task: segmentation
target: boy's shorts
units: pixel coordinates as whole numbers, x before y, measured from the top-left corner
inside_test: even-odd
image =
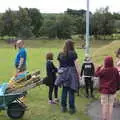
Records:
[[[109,104],[113,105],[115,97],[115,95],[113,94],[101,94],[101,104]]]
[[[19,67],[20,72],[22,72],[26,71],[26,65],[22,65],[20,69]],[[16,69],[18,69],[18,65],[15,65]]]

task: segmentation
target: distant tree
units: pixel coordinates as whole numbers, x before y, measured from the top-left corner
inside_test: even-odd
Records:
[[[113,18],[116,20],[120,20],[120,13],[113,13]]]
[[[120,13],[113,13],[113,17],[115,22],[114,21],[115,25],[114,23],[115,26],[113,27],[117,28],[115,30],[116,33],[120,33]]]
[[[86,10],[83,9],[79,10],[67,9],[67,11],[65,13],[71,16],[73,20],[73,25],[72,25],[74,29],[74,34],[81,34],[81,35],[85,34],[86,29],[85,31],[86,27]],[[92,14],[90,11],[90,16],[91,18]]]
[[[1,23],[2,27],[2,32],[1,30],[2,34],[3,35],[14,36],[15,35],[14,26],[14,17],[15,19],[14,13],[11,9],[7,9],[9,10],[6,10],[6,12],[2,14],[1,19],[1,21],[2,25]]]
[[[85,27],[86,23],[85,25],[86,21],[85,23],[85,17],[81,17],[80,15],[80,17],[79,16],[71,18],[73,19],[73,25],[72,25],[74,28],[74,33],[77,34],[85,34]]]
[[[60,39],[64,39],[71,38],[72,32],[72,20],[70,16],[65,14],[60,16],[57,18],[57,24],[56,22],[57,26],[57,37]]]
[[[56,23],[56,20],[54,19],[45,19],[43,24],[40,30],[40,35],[42,36],[46,36],[51,39],[52,37],[53,39],[57,37]]]
[[[28,14],[31,19],[31,25],[33,29],[32,28],[32,32],[37,38],[39,36],[40,28],[41,27],[43,22],[43,18],[39,10],[35,8],[32,8],[28,9]]]
[[[0,36],[4,36],[4,22],[2,18],[2,14],[0,14]]]
[[[23,8],[19,7],[19,12],[18,10],[17,16],[18,20],[16,28],[17,28],[17,36],[19,37],[28,38],[32,36],[33,36],[32,29],[33,31],[33,26],[32,28],[31,23],[32,21],[30,17],[29,18],[28,9],[27,8]]]
[[[92,18],[92,32],[95,36],[100,35],[105,35],[103,36],[107,35],[110,35],[114,33],[114,20],[112,14],[108,11],[109,9],[107,6],[106,8],[102,8],[96,11]]]
[[[58,16],[56,17],[57,16],[51,17],[48,18],[50,19],[44,19],[44,21],[43,26],[42,26],[40,31],[41,35],[48,36],[50,38],[55,38],[64,39],[71,38],[72,32],[72,20],[70,16],[65,14],[62,14]]]

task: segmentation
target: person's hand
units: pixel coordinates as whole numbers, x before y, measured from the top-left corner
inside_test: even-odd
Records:
[[[104,67],[103,64],[100,68],[101,71]]]
[[[105,67],[102,65],[98,66],[99,69],[101,70]]]
[[[82,80],[82,76],[79,76],[79,80]]]
[[[16,73],[19,73],[20,71],[20,69],[18,69],[17,68]]]

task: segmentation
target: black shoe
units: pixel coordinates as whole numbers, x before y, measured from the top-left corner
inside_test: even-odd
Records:
[[[62,107],[61,110],[61,112],[64,112],[62,113],[67,112],[67,108],[66,107]]]
[[[74,109],[70,109],[69,112],[71,114],[73,114],[77,111]]]
[[[94,95],[91,95],[91,98],[95,98]]]
[[[89,98],[89,95],[86,95],[86,98]]]

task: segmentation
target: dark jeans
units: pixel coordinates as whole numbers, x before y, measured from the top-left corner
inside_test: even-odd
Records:
[[[58,86],[51,85],[50,87],[49,85],[49,96],[48,94],[49,100],[52,100],[52,95],[54,90],[54,97],[57,98],[58,98]]]
[[[61,103],[62,107],[66,108],[67,106],[67,96],[69,93],[69,108],[71,109],[75,109],[75,94],[74,96],[75,91],[68,87],[63,87],[62,94]]]
[[[89,95],[89,88],[90,90],[90,94],[93,95],[93,84],[92,77],[85,77],[85,87],[86,95],[90,96]]]

